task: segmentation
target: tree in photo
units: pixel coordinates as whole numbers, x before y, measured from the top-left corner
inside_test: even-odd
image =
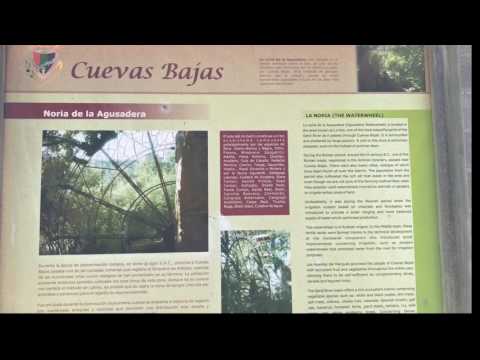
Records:
[[[222,275],[222,312],[227,313],[291,313],[292,309],[291,294],[291,279],[289,234],[281,231],[223,231],[221,235]]]

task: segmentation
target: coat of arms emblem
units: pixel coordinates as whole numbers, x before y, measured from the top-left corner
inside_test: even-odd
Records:
[[[37,78],[43,80],[45,79],[52,73],[57,69],[61,68],[62,64],[58,57],[58,46],[36,46],[32,48],[29,56],[26,60],[26,71],[28,76],[32,78]]]

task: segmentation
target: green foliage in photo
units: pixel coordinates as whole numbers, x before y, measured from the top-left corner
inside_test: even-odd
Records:
[[[357,45],[358,69],[359,91],[384,92],[425,92],[425,71],[424,46],[420,45]]]
[[[290,254],[289,234],[282,231],[223,231],[221,235],[222,277],[222,312],[227,313],[292,313]]]

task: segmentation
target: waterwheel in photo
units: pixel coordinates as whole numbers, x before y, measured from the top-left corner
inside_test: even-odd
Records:
[[[186,215],[181,206],[183,195],[179,192],[187,171],[180,166],[187,152],[185,139],[189,132],[166,131],[45,131],[43,136],[42,157],[42,184],[40,234],[40,254],[49,255],[78,254],[135,253],[194,251],[183,245],[181,235],[187,231],[180,224],[180,220]],[[201,179],[207,176],[206,170],[190,174]],[[200,148],[194,148],[194,153],[201,153]]]

